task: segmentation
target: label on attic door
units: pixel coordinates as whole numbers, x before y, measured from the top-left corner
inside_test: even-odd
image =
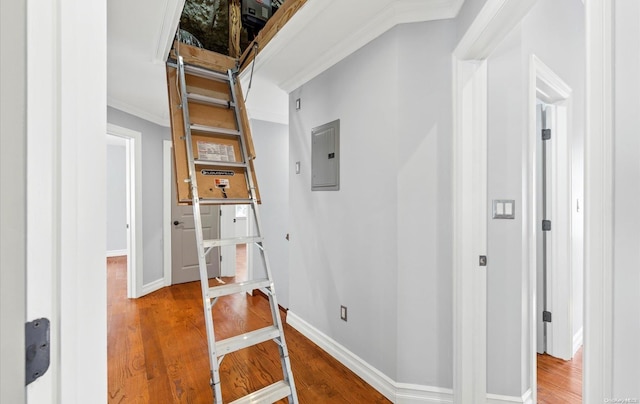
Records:
[[[234,147],[230,145],[214,143],[210,142],[199,141],[197,142],[198,152],[198,159],[203,160],[212,161],[235,162],[235,154]]]
[[[215,180],[214,178],[215,186],[216,188],[221,189],[227,189],[230,187],[230,183],[228,179],[224,179],[216,178]]]

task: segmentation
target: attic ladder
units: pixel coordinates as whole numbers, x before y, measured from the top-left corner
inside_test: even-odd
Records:
[[[220,371],[220,366],[225,355],[271,340],[278,345],[283,375],[283,379],[234,401],[232,403],[272,403],[285,398],[291,403],[298,403],[294,381],[266,248],[264,244],[259,209],[259,195],[253,169],[253,148],[236,68],[229,68],[226,72],[218,71],[223,63],[211,65],[207,63],[195,64],[192,57],[189,64],[176,52],[175,62],[170,61],[167,66],[176,174],[179,202],[192,204],[196,241],[210,364],[210,379],[214,404],[223,404]],[[229,295],[248,292],[260,289],[268,297],[273,321],[270,326],[221,340],[215,340],[213,307],[219,298]],[[215,247],[254,243],[260,250],[265,276],[261,278],[238,283],[209,285],[206,257]],[[251,206],[256,226],[256,234],[249,237],[207,240],[203,238],[202,221],[199,208],[204,204],[218,205],[233,204],[247,204]],[[180,43],[180,49],[191,49]]]

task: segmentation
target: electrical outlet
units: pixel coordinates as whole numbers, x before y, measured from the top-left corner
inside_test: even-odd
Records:
[[[345,306],[341,306],[340,309],[340,316],[341,320],[345,321],[346,323],[347,319],[347,307]]]

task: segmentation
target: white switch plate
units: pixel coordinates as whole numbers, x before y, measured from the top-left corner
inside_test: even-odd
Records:
[[[492,217],[495,219],[515,219],[515,200],[493,200],[493,213]]]

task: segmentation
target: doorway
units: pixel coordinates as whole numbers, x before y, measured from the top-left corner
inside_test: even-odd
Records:
[[[124,172],[124,190],[120,197],[125,201],[108,200],[107,204],[115,204],[124,202],[124,223],[115,223],[113,230],[114,234],[124,234],[124,248],[111,251],[111,255],[127,255],[127,298],[136,298],[142,296],[143,277],[142,279],[142,217],[141,213],[142,209],[141,180],[142,173],[141,162],[141,133],[111,124],[107,124],[107,156],[110,157],[109,148],[114,147],[112,155],[116,157],[110,161],[115,165],[113,169],[120,172]],[[107,172],[107,176],[118,173]],[[108,160],[108,172],[110,162]],[[107,231],[111,231],[109,225]],[[119,226],[125,228],[120,230]]]
[[[530,63],[531,78],[529,92],[530,125],[529,146],[533,153],[531,158],[529,200],[531,208],[530,225],[534,235],[530,245],[530,282],[529,299],[532,309],[532,350],[532,386],[546,393],[553,388],[547,375],[551,368],[567,368],[573,374],[581,374],[582,362],[581,357],[583,308],[582,304],[583,288],[582,282],[583,222],[581,203],[582,186],[572,183],[583,159],[582,155],[574,155],[574,140],[571,126],[572,100],[572,89],[536,56],[531,56]],[[569,379],[561,390],[565,390],[564,394],[572,394],[573,401],[579,401],[581,396],[581,383],[575,384]]]
[[[248,223],[248,212],[251,205],[222,205],[220,208],[220,238],[242,238],[249,236]],[[239,248],[241,245],[221,246],[221,277],[231,277],[237,275],[236,271],[238,267],[237,257],[242,256],[243,262],[247,262],[247,251],[250,249],[244,244],[244,248]]]
[[[163,216],[164,220],[163,231],[164,269],[164,285],[169,287],[173,284],[194,281],[199,281],[195,235],[193,231],[193,217],[191,205],[179,206],[177,204],[173,163],[172,140],[163,140]],[[223,207],[211,205],[201,205],[201,212],[204,226],[203,230],[205,239],[214,239],[222,237]],[[225,276],[221,263],[221,247],[216,247],[207,254],[208,274],[209,278]],[[182,272],[186,275],[176,275]]]

